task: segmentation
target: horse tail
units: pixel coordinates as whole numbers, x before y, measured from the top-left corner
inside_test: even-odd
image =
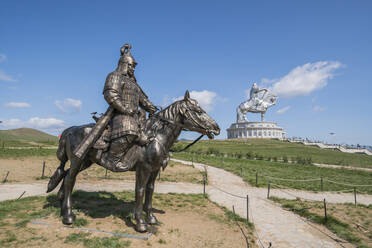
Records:
[[[56,153],[57,157],[60,161],[60,166],[59,166],[51,177],[48,183],[47,192],[48,193],[55,189],[63,178],[65,177],[67,173],[68,172],[64,170],[65,165],[68,160],[68,157],[66,151],[66,146],[68,134],[68,129],[66,129],[62,134],[60,139],[59,141],[59,145]]]

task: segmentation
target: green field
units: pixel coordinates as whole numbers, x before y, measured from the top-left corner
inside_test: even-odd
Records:
[[[269,158],[278,160],[282,160],[286,158],[291,161],[297,161],[300,159],[304,160],[309,159],[315,163],[352,166],[359,167],[367,167],[372,168],[372,156],[363,154],[349,154],[338,151],[318,148],[319,147],[307,146],[302,144],[276,140],[253,139],[255,140],[238,141],[236,140],[206,140],[200,141],[191,147],[187,152],[192,152],[204,154],[225,154],[230,157],[244,157],[248,156],[252,157],[265,159]],[[184,147],[191,142],[185,141],[178,141],[174,148],[176,149]]]
[[[41,131],[29,128],[18,128],[20,129],[6,130],[0,130],[0,148],[7,147],[29,147],[50,146],[58,146],[58,137],[45,133]]]
[[[0,159],[11,158],[18,158],[31,157],[50,156],[56,156],[56,153],[57,149],[49,149],[39,148],[19,149],[0,148]]]
[[[304,165],[292,163],[275,162],[260,160],[252,160],[240,158],[235,158],[201,154],[197,155],[189,153],[183,152],[181,153],[173,153],[172,157],[185,160],[195,161],[224,169],[242,177],[245,181],[251,185],[256,185],[256,172],[258,177],[257,187],[267,187],[269,182],[290,188],[313,191],[321,191],[321,178],[323,178],[323,191],[337,191],[353,189],[353,187],[341,185],[329,182],[327,180],[345,184],[364,185],[371,185],[371,187],[357,187],[357,191],[372,194],[372,172],[355,170],[328,168],[322,168],[311,165]],[[306,180],[308,179],[316,179],[313,181],[291,181],[294,180]],[[290,179],[288,180],[280,180],[282,179]]]

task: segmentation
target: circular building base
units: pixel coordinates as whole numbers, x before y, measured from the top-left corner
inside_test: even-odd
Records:
[[[281,140],[285,138],[286,133],[282,128],[277,126],[275,122],[243,122],[239,123],[235,123],[231,124],[230,128],[227,129],[227,139],[248,138],[260,138],[277,139]]]

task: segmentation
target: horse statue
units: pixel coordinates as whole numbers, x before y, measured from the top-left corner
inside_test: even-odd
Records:
[[[247,118],[246,117],[247,112],[256,113],[261,113],[261,119],[262,123],[264,120],[264,116],[268,108],[276,104],[277,96],[276,96],[272,94],[265,94],[260,98],[252,98],[247,101],[241,103],[237,108],[237,122],[239,123],[244,122],[248,122]]]
[[[163,110],[151,116],[143,121],[144,132],[148,135],[154,137],[147,145],[142,147],[137,146],[139,158],[132,170],[136,171],[135,194],[135,201],[134,218],[136,221],[135,229],[140,232],[146,232],[148,228],[147,224],[156,224],[157,220],[152,209],[152,198],[154,190],[154,183],[161,167],[166,168],[169,150],[176,141],[182,130],[194,131],[208,136],[208,138],[213,139],[215,135],[219,135],[220,129],[217,123],[201,108],[196,100],[190,98],[189,92],[187,90],[183,99],[175,102]],[[97,152],[102,152],[92,147],[85,158],[81,160],[72,154],[74,150],[89,132],[93,128],[94,124],[68,127],[62,134],[57,152],[57,156],[60,161],[60,165],[56,170],[55,175],[61,175],[57,178],[51,178],[49,182],[47,193],[56,188],[60,181],[62,181],[59,191],[57,195],[61,205],[61,214],[63,224],[69,225],[73,224],[75,220],[75,216],[72,211],[71,195],[78,173],[88,168],[94,163],[99,164],[99,160],[96,158]],[[70,169],[64,170],[65,165],[68,160],[70,161]],[[146,222],[142,215],[143,209],[147,215]],[[59,169],[63,173],[57,173]],[[145,195],[145,203],[142,202]]]

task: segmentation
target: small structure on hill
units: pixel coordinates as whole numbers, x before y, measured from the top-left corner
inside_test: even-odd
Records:
[[[244,138],[268,138],[285,139],[285,132],[281,127],[277,126],[275,122],[268,122],[264,121],[264,117],[266,112],[268,108],[276,104],[277,96],[268,92],[267,88],[259,88],[255,82],[250,91],[250,98],[246,101],[241,103],[237,108],[237,118],[236,123],[231,124],[230,128],[227,129],[227,139]],[[261,114],[261,122],[249,122],[245,115],[249,112]]]

